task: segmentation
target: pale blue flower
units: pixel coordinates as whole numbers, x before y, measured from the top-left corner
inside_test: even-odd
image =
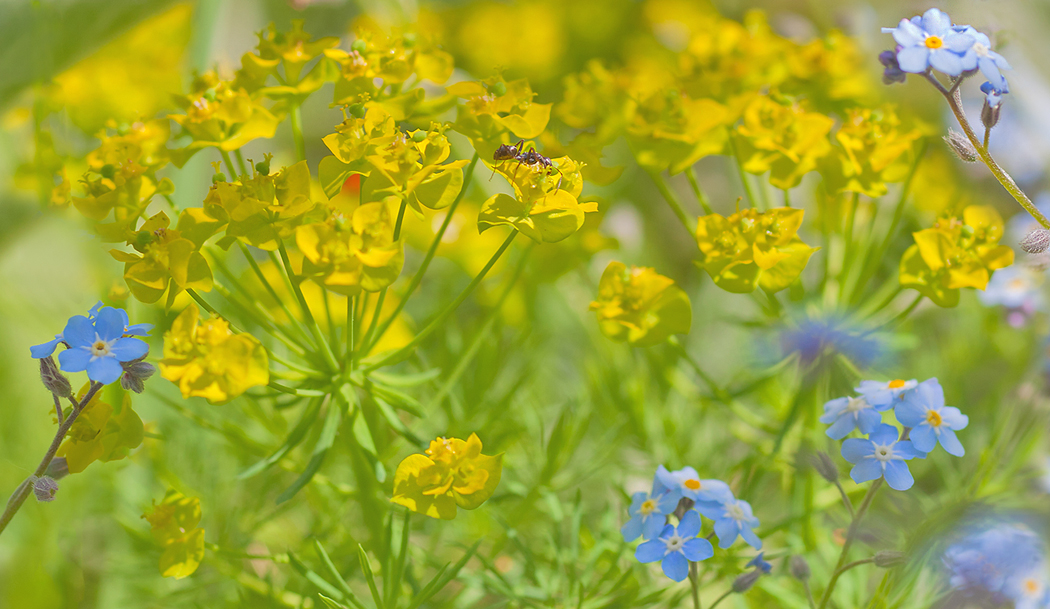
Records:
[[[945,406],[943,390],[936,378],[921,382],[913,393],[902,403],[896,406],[895,413],[900,424],[911,427],[910,440],[917,450],[928,453],[932,451],[938,443],[950,454],[961,457],[966,452],[954,433],[968,426],[968,417],[962,414],[958,408]]]
[[[643,563],[650,563],[660,561],[663,572],[674,581],[682,581],[688,576],[689,562],[698,562],[714,556],[713,546],[705,539],[697,537],[701,528],[700,516],[694,511],[690,510],[683,517],[678,526],[667,524],[658,537],[639,545],[635,554],[636,559]]]
[[[905,461],[915,458],[925,458],[926,454],[917,450],[909,440],[898,441],[898,430],[890,425],[882,424],[866,439],[852,438],[844,441],[841,451],[844,458],[851,463],[855,464],[850,473],[851,478],[858,484],[884,477],[891,488],[902,491],[912,487],[914,480]]]
[[[878,411],[886,411],[898,404],[912,391],[918,386],[918,381],[914,379],[907,380],[899,379],[884,381],[863,380],[855,390],[859,393]]]
[[[660,492],[661,487],[658,481],[654,478],[652,492],[640,492],[632,494],[632,502],[629,508],[630,520],[622,527],[621,532],[626,542],[630,542],[640,537],[646,540],[652,539],[660,532],[666,523],[666,516],[674,511],[680,499],[671,492]]]
[[[656,473],[656,480],[660,483],[661,487],[654,486],[654,492],[666,489],[680,497],[684,497],[692,500],[698,504],[703,503],[717,504],[733,499],[732,491],[726,483],[713,479],[701,479],[694,468],[687,466],[682,469],[673,472],[660,465]]]
[[[922,74],[931,67],[950,76],[960,76],[964,70],[963,57],[971,48],[976,41],[971,34],[954,30],[949,16],[935,8],[931,8],[921,17],[916,16],[909,20],[903,18],[896,28],[882,28],[883,33],[891,33],[898,44],[897,58],[900,69],[904,72]]]
[[[105,384],[112,383],[119,379],[124,370],[120,363],[138,359],[147,355],[148,347],[145,342],[137,338],[123,336],[126,325],[126,315],[122,315],[120,310],[106,307],[99,310],[93,321],[83,315],[70,318],[62,334],[64,342],[70,347],[58,355],[60,367],[63,371],[70,372],[86,371],[90,380]]]
[[[714,529],[719,541],[719,547],[724,549],[731,547],[739,535],[750,545],[757,550],[762,549],[762,542],[754,532],[753,529],[759,526],[759,521],[753,514],[751,506],[745,501],[737,499],[733,499],[722,504],[697,504],[697,510],[706,517],[714,520]]]
[[[881,414],[863,397],[842,397],[827,402],[824,406],[824,413],[819,419],[821,423],[831,425],[825,432],[829,437],[836,440],[842,439],[855,429],[859,429],[865,435],[874,431],[881,422]]]
[[[1040,537],[1023,525],[1012,523],[1000,523],[983,530],[971,532],[945,550],[942,560],[950,575],[950,586],[968,595],[978,594],[993,603],[1002,604],[1012,600],[1016,607],[1046,607],[1038,603],[1045,597],[1047,588],[1045,548]]]
[[[32,358],[36,359],[45,358],[53,354],[59,343],[63,341],[63,334],[56,334],[54,339],[45,343],[33,346],[30,347]]]
[[[998,86],[993,84],[994,81],[987,81],[981,85],[980,90],[986,94],[986,102],[989,107],[994,108],[998,106],[1002,100],[1002,96],[1009,93],[1009,89],[1008,84],[1005,78],[1000,78]]]
[[[750,561],[746,564],[746,567],[754,567],[762,572],[767,574],[771,572],[772,568],[772,564],[764,560],[764,552],[758,552],[758,554]]]
[[[984,292],[978,290],[977,295],[982,304],[989,307],[1000,306],[1005,308],[1008,323],[1014,327],[1021,327],[1038,311],[1044,309],[1045,302],[1041,288],[1044,275],[1027,266],[1013,265],[994,272]]]
[[[991,82],[1000,82],[1003,78],[1000,70],[1008,70],[1012,69],[1006,59],[999,54],[991,50],[991,42],[988,36],[969,26],[959,26],[954,29],[961,33],[971,35],[974,39],[974,43],[962,56],[963,70],[968,71],[978,69]]]

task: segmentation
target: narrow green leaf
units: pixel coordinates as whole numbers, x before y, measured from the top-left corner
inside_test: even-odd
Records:
[[[376,605],[377,609],[384,609],[385,605],[376,585],[374,575],[366,553],[362,546],[358,543],[359,555],[359,559],[374,601]]]
[[[364,605],[357,600],[356,596],[337,569],[319,540],[315,539],[314,542],[316,551],[329,575],[333,578],[346,599],[359,609],[364,609]]]
[[[411,432],[401,420],[391,405],[385,399],[373,394],[373,398],[382,416],[396,433],[407,439],[418,446],[425,446],[425,441]]]
[[[322,399],[315,399],[310,401],[298,423],[288,435],[280,448],[269,456],[250,467],[237,477],[241,480],[249,478],[267,469],[278,462],[293,449],[301,443],[309,430],[313,425],[320,411]]]
[[[434,368],[423,372],[411,374],[389,374],[377,371],[372,371],[368,373],[368,378],[377,384],[381,384],[390,387],[411,387],[423,384],[438,377],[442,373],[441,369]]]
[[[480,545],[482,540],[478,540],[451,569],[446,573],[444,569],[424,588],[409,607],[409,609],[414,609],[431,598],[431,597],[442,589],[457,576],[460,571],[474,555]],[[437,577],[441,577],[440,581]]]
[[[338,603],[332,599],[322,594],[318,594],[325,606],[331,609],[350,609],[344,605]]]
[[[293,497],[307,484],[311,481],[322,465],[328,451],[334,443],[337,432],[342,419],[342,410],[330,401],[325,422],[309,463],[297,480],[276,499],[278,504],[284,503]]]
[[[290,552],[288,552],[289,563],[292,567],[296,571],[328,596],[334,597],[340,600],[345,600],[342,592],[333,586],[326,580],[308,567]]]

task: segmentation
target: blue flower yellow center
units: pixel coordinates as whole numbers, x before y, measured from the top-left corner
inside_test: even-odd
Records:
[[[688,479],[683,484],[687,489],[694,490],[698,490],[701,488],[701,484],[699,480],[693,479]]]
[[[651,499],[648,499],[641,504],[640,510],[641,514],[645,515],[649,515],[656,511],[657,505],[655,501]]]
[[[103,357],[109,355],[110,351],[110,347],[109,343],[98,338],[92,345],[90,350],[93,357]]]
[[[926,415],[926,422],[932,427],[939,427],[943,424],[943,419],[939,412],[933,410],[929,410]]]
[[[896,379],[892,380],[888,383],[888,389],[898,389],[904,387],[907,382],[901,379]]]
[[[943,47],[944,43],[942,38],[938,36],[930,36],[925,39],[925,44],[927,48],[932,49],[938,49]]]

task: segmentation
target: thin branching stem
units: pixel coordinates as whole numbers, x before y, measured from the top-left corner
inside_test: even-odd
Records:
[[[848,553],[855,540],[859,524],[868,510],[876,494],[884,482],[884,478],[879,478],[873,481],[852,520],[839,558],[832,576],[821,598],[819,609],[825,609],[828,603],[839,578],[843,572],[843,568],[847,563]]]

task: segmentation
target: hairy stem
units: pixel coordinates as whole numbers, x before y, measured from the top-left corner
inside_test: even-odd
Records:
[[[859,524],[869,508],[875,495],[885,481],[882,477],[873,481],[852,520],[839,558],[832,576],[821,598],[819,609],[825,609],[829,601],[839,577],[844,572],[843,568],[846,564],[848,553],[855,539]]]

